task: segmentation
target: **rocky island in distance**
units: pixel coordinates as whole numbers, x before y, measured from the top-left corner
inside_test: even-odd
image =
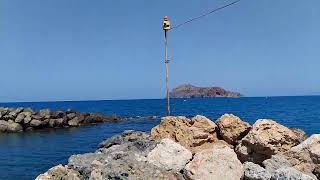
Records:
[[[170,97],[173,98],[206,98],[225,97],[241,97],[242,95],[241,93],[228,91],[220,87],[199,87],[189,84],[182,84],[173,89],[170,93]]]

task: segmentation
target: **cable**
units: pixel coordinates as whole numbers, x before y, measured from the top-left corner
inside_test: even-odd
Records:
[[[206,16],[210,14],[225,8],[230,6],[239,2],[241,0],[238,0],[233,2],[218,8],[212,10],[206,13],[194,18],[190,19],[186,21],[171,28],[171,30],[174,29],[176,29],[183,25],[187,24],[191,22]]]

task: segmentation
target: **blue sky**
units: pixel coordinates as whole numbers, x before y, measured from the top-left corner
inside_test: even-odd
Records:
[[[0,0],[0,7],[0,101],[32,101],[65,100],[162,98],[165,94],[165,72],[163,60],[163,33],[161,29],[162,16],[168,15],[173,26],[188,19],[203,13],[209,10],[231,2],[223,0],[174,1],[170,0],[153,1],[147,0],[119,0],[115,1],[107,0]],[[242,0],[240,3],[170,32],[169,37],[169,54],[171,61],[169,65],[170,87],[185,83],[190,83],[200,86],[220,86],[230,90],[241,92],[247,96],[266,96],[320,94],[320,78],[319,74],[320,58],[320,0],[301,1],[283,0]]]

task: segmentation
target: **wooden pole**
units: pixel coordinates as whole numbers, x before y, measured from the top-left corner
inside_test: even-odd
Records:
[[[169,64],[168,55],[168,47],[167,32],[169,30],[164,30],[165,36],[165,58],[166,74],[166,89],[167,105],[167,116],[170,116],[170,100],[169,85],[168,69],[168,62]]]

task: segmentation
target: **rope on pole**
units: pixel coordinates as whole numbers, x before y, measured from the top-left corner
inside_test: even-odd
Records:
[[[223,9],[239,2],[241,0],[236,0],[238,1],[235,1],[223,6],[212,10],[197,17],[192,18],[186,21],[171,28],[171,30],[176,29],[186,24],[191,23],[191,22],[204,17],[210,14]]]

